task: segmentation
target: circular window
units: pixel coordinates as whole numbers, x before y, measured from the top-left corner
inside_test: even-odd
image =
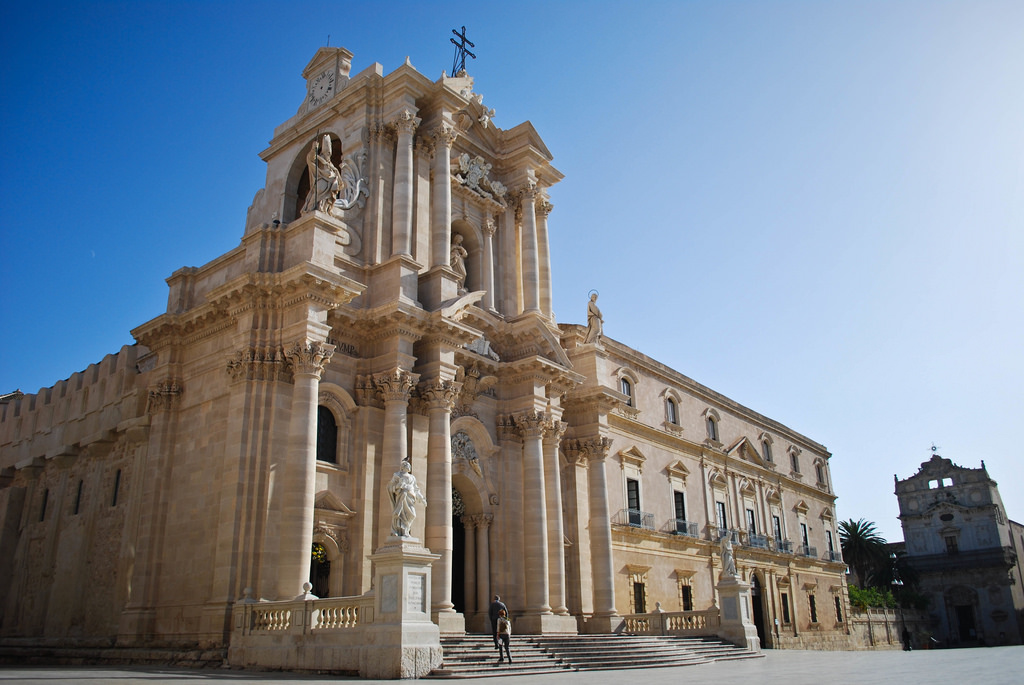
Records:
[[[947,522],[951,521],[955,518],[952,514],[948,513],[940,515],[940,520]]]

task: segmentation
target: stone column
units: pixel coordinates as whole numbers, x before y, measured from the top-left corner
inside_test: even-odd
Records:
[[[494,271],[493,237],[497,227],[496,222],[488,216],[482,227],[483,241],[483,257],[482,261],[483,279],[482,286],[485,290],[484,301],[484,308],[489,311],[495,311],[495,299],[494,290],[495,286]]]
[[[392,255],[411,255],[412,218],[413,164],[413,136],[416,128],[420,122],[409,110],[404,110],[393,123],[397,132],[397,142],[393,192],[392,219],[393,223],[392,240]]]
[[[542,313],[548,317],[552,317],[552,295],[551,272],[547,218],[554,206],[542,198],[536,207],[539,218],[537,222],[537,233],[539,272],[538,276],[540,307]]]
[[[544,456],[544,469],[546,492],[546,502],[549,536],[548,554],[550,605],[553,612],[557,615],[568,615],[566,600],[564,545],[564,534],[562,510],[562,496],[560,479],[559,444],[568,425],[563,421],[551,421],[546,425],[543,442]]]
[[[336,349],[333,345],[320,342],[303,340],[294,344],[287,353],[292,366],[294,380],[289,431],[289,446],[292,453],[287,461],[289,473],[281,474],[284,485],[281,500],[281,536],[277,561],[277,595],[280,599],[297,597],[304,593],[303,585],[309,581],[315,498],[318,385],[322,372]]]
[[[531,183],[521,191],[522,233],[522,275],[524,302],[524,312],[540,312],[539,276],[540,272],[538,253],[538,238],[535,203],[537,192],[535,185]]]
[[[594,587],[594,617],[611,617],[617,615],[614,598],[614,570],[606,472],[606,457],[611,444],[610,439],[604,437],[583,442],[581,446],[589,458],[588,481],[590,493],[590,516],[589,525],[593,562],[592,566]]]
[[[464,623],[455,611],[451,598],[453,537],[452,522],[452,465],[450,423],[450,414],[462,383],[437,378],[421,388],[421,395],[427,404],[429,415],[427,489],[426,544],[433,554],[440,555],[440,559],[434,563],[431,614],[443,632],[464,632]]]
[[[476,613],[476,589],[473,583],[475,576],[476,557],[475,544],[476,540],[475,529],[479,522],[479,516],[463,516],[461,520],[464,528],[465,542],[463,599],[466,617]]]
[[[543,413],[529,412],[515,417],[515,422],[523,440],[524,530],[524,563],[526,575],[526,612],[533,615],[550,614],[548,566],[548,538],[545,489],[545,477],[543,459],[543,439],[546,421]]]
[[[493,520],[493,514],[483,514],[477,519],[476,534],[476,580],[477,606],[479,611],[484,612],[490,607],[490,598],[489,533],[489,529]]]
[[[378,546],[384,545],[391,532],[392,507],[387,492],[387,485],[407,455],[407,415],[408,403],[412,387],[418,380],[419,376],[397,367],[391,371],[374,375],[372,379],[384,398],[384,423],[382,439],[382,456],[379,493],[379,527],[377,533]]]
[[[570,549],[578,577],[576,581],[579,587],[578,605],[570,608],[573,613],[588,615],[593,614],[593,583],[592,560],[589,530],[589,515],[590,505],[588,472],[589,464],[587,454],[581,447],[580,440],[568,440],[566,444],[566,452],[570,462],[568,507],[572,524],[572,533],[575,543]]]
[[[449,266],[451,246],[452,200],[451,191],[450,162],[451,148],[456,136],[454,128],[447,124],[441,124],[432,133],[434,144],[433,177],[431,200],[431,267]]]

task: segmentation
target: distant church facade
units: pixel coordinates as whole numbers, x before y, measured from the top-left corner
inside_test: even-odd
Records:
[[[1008,518],[995,481],[991,478],[983,462],[979,468],[962,467],[936,454],[930,460],[923,463],[917,473],[895,483],[905,541],[905,562],[917,575],[918,590],[928,598],[932,635],[946,646],[989,646],[1024,643],[1024,564],[1020,558],[1024,549],[1024,526]]]
[[[515,634],[602,633],[641,628],[655,612],[680,618],[676,625],[714,624],[722,607],[717,585],[725,572],[750,585],[750,615],[763,647],[845,647],[849,642],[847,593],[836,528],[835,495],[826,447],[605,336],[597,298],[591,298],[588,325],[560,324],[553,318],[549,245],[550,189],[563,177],[531,123],[499,130],[466,72],[432,81],[407,63],[387,75],[376,63],[351,76],[351,52],[323,47],[305,69],[307,96],[295,116],[278,127],[266,151],[267,183],[255,196],[239,246],[201,267],[185,267],[170,275],[167,311],[132,331],[136,343],[48,389],[0,401],[0,638],[128,645],[229,645],[237,605],[311,598],[357,597],[376,592],[373,555],[393,532],[388,484],[407,462],[425,497],[409,530],[433,555],[428,616],[443,634],[487,631],[487,604],[498,593],[512,612]]]

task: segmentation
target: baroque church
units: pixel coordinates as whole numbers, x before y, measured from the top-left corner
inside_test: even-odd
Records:
[[[529,121],[501,130],[466,71],[432,81],[407,62],[387,75],[376,62],[352,75],[352,54],[343,48],[321,48],[302,72],[308,91],[295,116],[277,127],[265,151],[266,185],[255,194],[239,246],[202,266],[180,268],[170,276],[167,311],[131,331],[136,343],[39,393],[0,397],[0,639],[55,643],[227,647],[261,620],[242,625],[239,610],[301,600],[310,604],[377,596],[377,618],[388,609],[375,575],[394,531],[388,483],[407,464],[425,498],[410,521],[409,539],[421,541],[429,583],[406,597],[441,635],[489,632],[487,608],[495,593],[509,606],[516,634],[576,634],[642,630],[645,616],[664,613],[678,629],[712,634],[733,608],[718,588],[724,576],[749,589],[742,613],[764,648],[846,647],[849,641],[847,592],[836,530],[835,497],[826,447],[604,335],[596,296],[590,299],[587,326],[554,321],[549,237],[552,188],[562,179],[543,140]],[[345,619],[352,625],[373,613],[366,607]]]

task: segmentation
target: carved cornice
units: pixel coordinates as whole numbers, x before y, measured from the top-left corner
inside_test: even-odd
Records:
[[[335,351],[335,346],[319,341],[296,341],[288,351],[287,355],[292,365],[293,375],[313,376],[318,379]]]
[[[429,409],[442,409],[449,412],[453,409],[457,397],[463,385],[455,381],[436,378],[427,382],[420,387],[420,395]]]
[[[385,403],[395,401],[408,402],[413,388],[419,380],[419,375],[408,372],[397,366],[393,371],[375,374],[372,379]]]
[[[358,405],[379,408],[383,408],[383,402],[379,393],[375,382],[372,376],[364,375],[357,375],[354,383],[355,398]]]
[[[521,437],[517,428],[514,417],[510,415],[500,415],[496,417],[496,433],[499,441],[510,442],[519,442]]]
[[[147,414],[152,415],[162,412],[174,410],[179,402],[183,389],[181,382],[179,380],[171,378],[167,378],[149,387],[148,391]]]
[[[272,345],[252,346],[237,351],[226,367],[227,374],[235,381],[249,380],[262,381],[283,381],[288,382],[292,381],[291,365],[286,355],[280,347]]]

